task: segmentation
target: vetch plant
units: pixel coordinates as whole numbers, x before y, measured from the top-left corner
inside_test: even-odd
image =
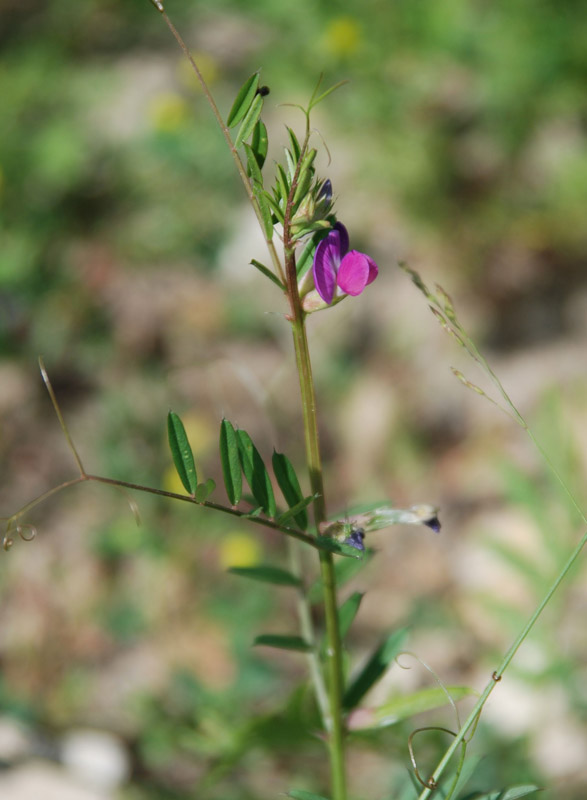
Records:
[[[554,592],[578,556],[587,538],[583,537],[537,609],[498,666],[466,720],[461,723],[455,702],[473,692],[465,687],[438,686],[393,699],[375,708],[363,705],[365,696],[406,649],[407,630],[394,630],[377,645],[364,666],[349,677],[345,665],[344,640],[359,609],[362,595],[355,593],[340,604],[337,591],[345,564],[366,562],[373,554],[367,547],[369,533],[397,524],[425,526],[439,533],[438,509],[416,497],[408,509],[395,508],[391,503],[379,503],[330,517],[327,508],[327,492],[324,486],[316,398],[306,326],[308,314],[329,309],[346,298],[360,296],[376,280],[380,268],[369,255],[351,249],[348,229],[337,219],[330,179],[317,174],[311,124],[311,111],[341,84],[322,91],[319,81],[306,107],[300,107],[305,123],[301,136],[289,127],[283,163],[277,163],[272,181],[267,176],[268,132],[261,115],[268,92],[255,72],[243,85],[224,119],[194,59],[158,0],[152,0],[192,65],[226,142],[267,245],[268,265],[255,260],[250,263],[284,294],[288,307],[285,318],[291,330],[300,390],[307,473],[301,477],[287,456],[274,450],[270,472],[250,435],[227,419],[219,421],[219,457],[228,504],[214,500],[215,482],[200,476],[181,416],[170,410],[166,428],[172,457],[185,495],[87,472],[71,437],[42,359],[41,373],[80,475],[44,493],[7,518],[3,548],[10,549],[16,536],[33,539],[35,531],[24,521],[32,507],[67,487],[87,481],[158,495],[242,519],[243,523],[266,527],[289,542],[290,569],[270,564],[233,568],[233,574],[297,592],[299,632],[260,634],[254,643],[305,653],[330,767],[329,800],[347,800],[346,748],[349,732],[379,730],[424,711],[450,704],[456,717],[456,730],[447,731],[454,739],[438,766],[428,776],[416,760],[414,743],[415,731],[406,746],[414,766],[415,787],[410,797],[458,797],[476,762],[466,759],[468,738],[473,734],[484,704]],[[507,411],[530,433],[528,427],[493,372],[459,324],[450,298],[441,290],[432,294],[416,273],[409,272],[443,326],[494,381]],[[300,547],[316,550],[320,571],[319,587],[309,585],[301,565]],[[538,787],[529,784],[474,796],[481,800],[512,800],[534,793]],[[316,628],[312,606],[318,593],[324,624],[324,634]],[[318,794],[292,789],[288,796],[302,800],[322,800]],[[457,377],[481,395],[485,393],[458,373]],[[448,774],[447,767],[457,753],[456,764]]]

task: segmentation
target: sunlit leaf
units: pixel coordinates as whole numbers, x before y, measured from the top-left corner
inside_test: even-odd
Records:
[[[260,116],[263,105],[263,95],[257,94],[254,98],[249,109],[244,118],[234,143],[237,148],[250,137]]]
[[[302,583],[299,578],[287,571],[280,568],[268,565],[260,565],[253,567],[231,567],[228,571],[233,574],[245,577],[262,582],[265,582],[277,585],[300,587]]]
[[[408,628],[402,628],[388,636],[374,652],[368,661],[353,680],[344,694],[343,705],[346,709],[354,708],[381,677],[386,671],[395,658],[401,651],[408,632]]]
[[[290,509],[304,502],[304,497],[296,474],[293,466],[285,454],[274,451],[272,458],[272,466],[277,482]],[[304,507],[295,515],[295,519],[301,530],[306,530],[308,526],[308,516]]]
[[[227,127],[231,128],[243,119],[249,110],[252,103],[255,97],[259,81],[259,73],[255,72],[243,85],[239,91],[227,118]]]
[[[387,727],[418,714],[447,705],[449,701],[444,690],[438,687],[421,690],[407,695],[397,696],[375,708],[356,708],[348,715],[348,730],[366,730]],[[456,686],[454,687],[447,687],[447,691],[455,702],[476,692],[468,687]]]
[[[174,464],[181,481],[185,489],[191,494],[195,493],[197,486],[197,474],[193,455],[183,423],[177,414],[170,411],[167,418],[168,440]]]
[[[272,634],[263,634],[255,638],[254,645],[263,645],[281,649],[292,650],[302,652],[309,652],[313,650],[312,646],[301,637],[297,636],[292,636]]]
[[[276,514],[276,505],[270,478],[261,456],[246,431],[237,429],[236,434],[238,450],[243,472],[255,499],[269,517],[273,518]]]
[[[241,499],[242,493],[242,474],[237,439],[235,429],[227,419],[223,419],[220,428],[220,453],[223,476],[227,494],[229,500],[232,505],[237,505]]]

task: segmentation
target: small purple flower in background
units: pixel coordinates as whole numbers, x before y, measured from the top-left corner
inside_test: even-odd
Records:
[[[356,296],[362,293],[366,286],[375,280],[378,274],[377,264],[368,256],[355,250],[349,251],[349,238],[347,230],[341,223],[337,222],[331,232],[317,246],[313,263],[313,273],[316,290],[325,303],[330,304],[334,298],[337,286],[344,294]]]

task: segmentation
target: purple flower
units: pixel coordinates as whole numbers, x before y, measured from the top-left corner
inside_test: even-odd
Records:
[[[347,230],[341,223],[337,222],[331,232],[317,246],[313,263],[313,273],[316,290],[325,303],[330,304],[334,297],[337,286],[345,294],[356,296],[362,293],[366,286],[375,280],[378,274],[378,268],[375,262],[368,256],[355,250],[349,251],[349,238]]]

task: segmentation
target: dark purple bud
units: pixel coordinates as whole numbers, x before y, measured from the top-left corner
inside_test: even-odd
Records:
[[[423,524],[427,526],[431,529],[436,533],[439,533],[441,529],[441,524],[437,516],[434,516],[429,519],[423,521]]]
[[[344,544],[349,545],[361,551],[365,551],[364,543],[363,543],[365,536],[363,529],[358,528],[353,530],[349,536],[344,540]]]
[[[332,200],[332,185],[330,180],[326,179],[322,185],[317,197],[317,201],[319,202],[323,200],[325,201],[325,204],[329,205]]]
[[[270,92],[270,90],[268,86],[264,85],[264,86],[259,87],[256,92],[257,95],[261,95],[263,97],[267,96]]]

